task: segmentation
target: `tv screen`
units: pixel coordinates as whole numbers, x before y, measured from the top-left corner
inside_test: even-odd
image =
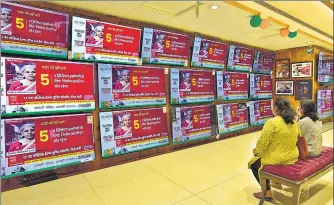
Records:
[[[169,143],[167,124],[166,107],[161,108],[144,109],[134,110],[127,110],[108,112],[100,112],[100,127],[102,150],[102,157],[105,158],[128,153],[170,144]]]
[[[190,51],[190,39],[188,36],[149,28],[144,28],[144,32],[142,46],[142,59],[143,63],[158,64],[174,65],[183,66],[188,66],[189,55]]]
[[[258,101],[250,101],[249,104],[250,119],[250,123],[251,127],[259,126],[265,124],[265,122],[269,119],[273,117],[272,108],[271,109],[272,101],[273,100],[260,100]]]
[[[173,140],[173,144],[181,144],[202,139],[209,138],[215,135],[214,129],[211,127],[215,121],[214,119],[215,117],[214,109],[214,105],[204,105],[202,106],[180,107],[172,108],[172,124]]]
[[[192,58],[192,62],[191,65],[195,67],[215,68],[216,69],[225,69],[226,59],[228,51],[228,47],[226,44],[201,38],[202,37],[196,37],[194,43]]]
[[[99,100],[100,108],[130,107],[141,106],[166,105],[166,96],[165,73],[164,68],[155,67],[139,66],[111,65],[113,64],[98,64],[99,88]]]
[[[272,98],[273,87],[272,86],[272,80],[271,75],[264,75],[250,73],[250,99],[252,100],[263,99],[267,99]]]
[[[3,136],[1,140],[1,178],[8,178],[31,173],[75,164],[95,160],[93,129],[93,114],[77,114],[75,115],[70,115],[27,118],[7,119],[1,121],[1,136]]]
[[[171,68],[170,72],[170,84],[171,100],[171,104],[184,104],[191,103],[210,102],[214,102],[214,73],[210,70],[201,70],[181,69]]]
[[[270,75],[273,69],[275,57],[275,54],[271,53],[264,52],[260,51],[255,51],[255,55],[254,60],[253,67],[252,71],[253,73],[266,74]]]
[[[248,90],[249,82],[248,75],[250,74],[245,73],[227,72],[217,71],[217,95],[218,101],[235,100],[243,100],[248,99]]]
[[[139,54],[141,33],[140,29],[93,20],[73,16],[72,19],[72,56],[73,60],[83,60],[114,63],[131,64],[135,65],[139,63]]]
[[[95,109],[95,95],[94,72],[94,65],[86,63],[79,63],[64,61],[54,61],[5,57],[1,59],[1,116],[8,116],[23,115],[72,111],[91,111]]]
[[[217,105],[217,110],[218,128],[219,134],[224,134],[248,128],[248,109],[246,104],[238,103],[232,103],[230,104],[221,104]]]
[[[63,58],[67,59],[68,55],[68,33],[69,15],[48,10],[42,9],[6,2],[1,2],[1,52],[6,53],[38,56],[59,58]]]
[[[332,83],[333,81],[334,70],[333,59],[333,55],[329,55],[324,53],[325,52],[320,52],[319,56],[318,67],[318,82],[323,83]]]
[[[228,59],[227,70],[232,71],[239,71],[250,72],[252,68],[254,57],[254,50],[247,48],[231,45],[230,46]]]
[[[328,117],[333,116],[333,90],[318,90],[317,95],[317,111],[319,115],[319,117],[323,119]]]

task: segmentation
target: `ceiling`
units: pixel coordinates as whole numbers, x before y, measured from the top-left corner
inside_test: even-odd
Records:
[[[329,38],[322,35],[318,32],[296,23],[300,31],[295,39],[291,39],[287,37],[283,38],[279,35],[280,29],[294,22],[272,11],[268,11],[263,7],[252,2],[235,3],[218,1],[202,1],[199,10],[199,17],[196,21],[195,12],[195,7],[196,1],[93,1],[61,1],[51,2],[53,3],[114,16],[144,22],[166,26],[182,30],[188,32],[198,33],[218,38],[227,41],[231,41],[271,50],[278,50],[296,47],[306,46],[311,41],[313,45],[317,45],[333,51],[333,37]],[[292,2],[270,1],[269,4],[297,18],[331,36],[333,36],[333,10],[327,7],[319,1],[298,1]],[[254,13],[265,12],[277,20],[272,22],[268,29],[252,28],[249,24],[250,18]],[[213,4],[219,7],[217,10],[211,10]]]

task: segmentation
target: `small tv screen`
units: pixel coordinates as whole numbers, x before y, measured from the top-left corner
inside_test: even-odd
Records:
[[[188,66],[188,62],[190,53],[190,39],[188,36],[180,34],[149,28],[144,28],[144,31],[142,45],[142,63],[159,64],[171,65],[184,66]]]
[[[210,102],[214,102],[215,97],[214,92],[214,75],[213,71],[209,70],[180,69],[173,68],[170,71],[170,84],[171,100],[171,104],[181,104]]]
[[[19,54],[24,55],[57,58],[68,59],[68,41],[69,15],[49,10],[36,8],[28,6],[2,1],[1,4],[1,52],[15,55]]]
[[[202,139],[210,138],[215,135],[215,131],[212,127],[215,121],[214,105],[203,105],[201,106],[177,107],[171,110],[172,116],[172,126],[173,140],[173,144],[181,144]]]
[[[248,99],[249,74],[245,73],[229,72],[217,71],[217,76],[216,74],[217,82],[217,95],[218,101],[239,100],[244,100]]]
[[[275,54],[266,52],[259,51],[255,51],[255,55],[254,60],[252,71],[254,73],[262,74],[266,74],[270,75],[273,69],[275,57]]]
[[[272,81],[271,75],[267,75],[255,74],[251,73],[250,76],[250,99],[253,100],[264,99],[268,99],[272,98],[272,94],[273,90]]]
[[[318,82],[321,83],[333,83],[334,68],[333,61],[333,55],[325,54],[324,52],[320,52],[319,56],[318,67]]]
[[[159,105],[166,105],[166,96],[165,73],[164,68],[157,67],[139,66],[120,65],[110,64],[98,64],[99,92],[99,103],[101,109],[109,108],[124,107],[152,106]]]
[[[239,71],[250,72],[252,68],[253,64],[254,56],[254,50],[253,50],[249,48],[239,47],[241,46],[230,45],[228,60],[227,69],[229,71]]]
[[[43,170],[48,170],[71,165],[95,160],[94,142],[93,129],[94,131],[93,118],[93,114],[88,114],[62,115],[42,117],[34,117],[10,119],[5,119],[1,120],[1,148],[1,179],[29,174]]]
[[[259,126],[265,124],[265,122],[269,119],[273,117],[272,108],[272,100],[260,100],[258,101],[250,101],[249,104],[250,119],[250,123],[251,127]]]
[[[248,108],[246,104],[247,103],[233,103],[229,104],[221,104],[217,105],[217,112],[218,128],[219,134],[224,134],[229,133],[248,128]]]
[[[100,127],[102,151],[102,157],[105,158],[128,153],[133,152],[137,152],[141,150],[162,146],[169,144],[167,124],[166,106],[161,108],[142,109],[105,112],[100,112]]]
[[[73,16],[72,19],[72,60],[79,60],[114,63],[138,65],[139,61],[139,56],[141,33],[141,29],[135,28],[99,21],[79,17]]]
[[[321,119],[333,116],[333,95],[334,91],[332,90],[318,90],[317,93],[317,111]]]
[[[201,38],[202,37],[196,37],[194,43],[192,58],[192,62],[191,65],[195,67],[215,68],[216,69],[225,69],[227,55],[228,53],[228,45],[223,43],[209,40]]]

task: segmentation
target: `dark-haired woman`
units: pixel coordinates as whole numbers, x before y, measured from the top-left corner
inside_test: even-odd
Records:
[[[250,167],[257,181],[260,183],[259,174],[259,169],[261,169],[262,165],[283,165],[294,164],[298,159],[299,153],[298,149],[296,145],[300,131],[298,123],[295,120],[295,116],[294,112],[291,107],[289,101],[285,99],[280,98],[277,99],[272,107],[273,113],[275,117],[267,121],[264,126],[260,137],[257,142],[256,147],[253,151],[254,155],[252,159],[249,163],[249,167]],[[268,179],[266,182],[266,190],[265,201],[273,201],[271,190],[270,192],[270,182]],[[257,198],[261,198],[262,194],[261,192],[252,194]]]
[[[297,109],[297,111],[301,116],[301,117],[298,123],[300,127],[301,132],[301,136],[304,136],[308,146],[308,157],[316,157],[320,155],[322,151],[322,124],[316,112],[316,107],[315,103],[311,100],[302,100],[299,109]]]

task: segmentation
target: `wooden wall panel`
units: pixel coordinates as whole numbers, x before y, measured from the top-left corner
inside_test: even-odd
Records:
[[[333,53],[325,49],[315,46],[314,47],[314,52],[311,54],[307,54],[306,51],[307,47],[291,48],[293,49],[281,50],[276,52],[275,60],[286,59],[290,59],[290,78],[284,79],[284,80],[293,80],[294,84],[299,80],[312,80],[312,87],[313,93],[312,98],[316,103],[317,97],[317,90],[322,89],[333,89],[333,86],[324,86],[320,85],[317,81],[317,72],[319,53],[322,51],[327,52],[325,53],[333,54]],[[292,78],[291,75],[291,63],[301,62],[305,62],[306,61],[312,61],[313,65],[313,70],[312,77],[310,78]],[[281,97],[287,98],[291,103],[292,106],[295,111],[300,102],[299,100],[295,100],[295,96],[283,96],[275,95],[275,91],[274,92],[274,99]],[[333,121],[333,117],[332,117],[328,119],[324,119],[323,122]],[[275,90],[275,86],[277,79],[274,79],[274,90]],[[274,73],[276,72],[274,68]],[[283,80],[283,79],[279,79],[279,80]],[[295,89],[294,92],[296,92]]]

